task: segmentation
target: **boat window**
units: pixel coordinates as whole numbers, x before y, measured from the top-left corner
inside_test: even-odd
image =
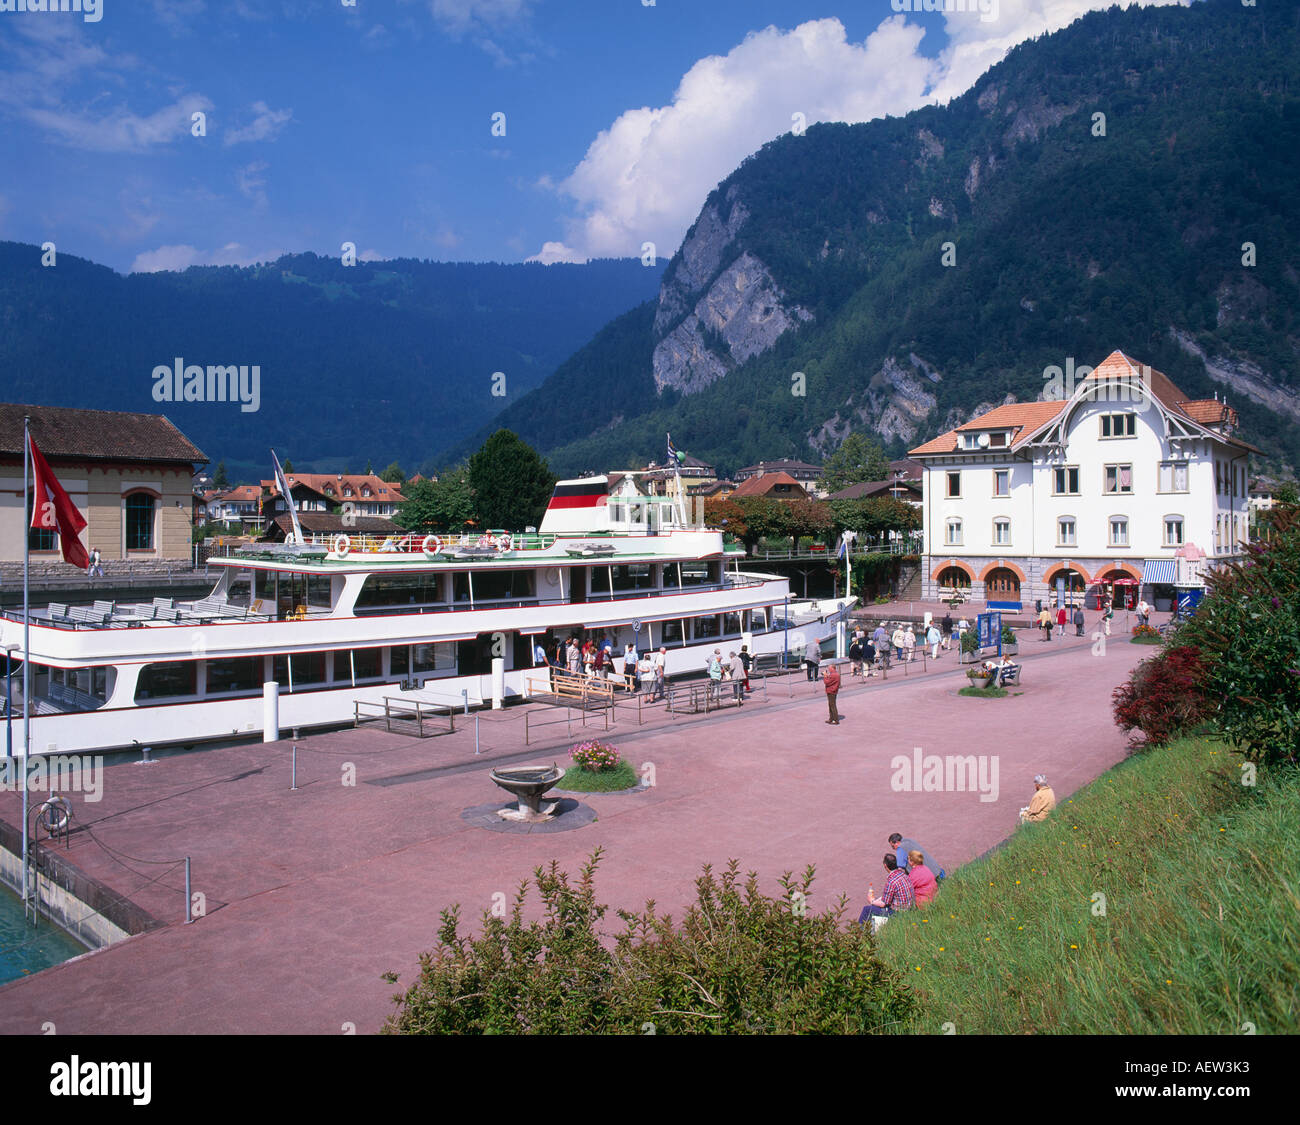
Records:
[[[705,561],[683,561],[680,565],[681,583],[683,587],[709,584],[717,581],[713,565]],[[679,564],[664,563],[664,587],[678,587]]]
[[[681,622],[676,619],[663,621],[662,640],[665,645],[675,643],[681,644],[682,640],[682,629]]]
[[[442,602],[440,575],[432,573],[402,575],[368,575],[356,603],[357,609],[406,605],[427,605]]]
[[[729,612],[723,615],[723,635],[730,636],[739,635],[742,631],[741,614],[734,612]]]
[[[251,575],[250,569],[242,569],[232,573],[229,583],[227,595],[227,601],[229,605],[247,607],[250,603]]]
[[[534,583],[535,571],[520,569],[500,570],[486,569],[474,571],[474,601],[485,601],[532,597],[534,593]],[[462,573],[457,573],[457,601],[461,598],[459,580],[466,576]]]
[[[327,679],[326,666],[326,654],[322,652],[309,652],[307,653],[296,653],[289,656],[282,654],[273,657],[273,677],[285,690],[290,687],[289,669],[288,661],[292,660],[292,686],[296,690],[310,684],[324,683]]]
[[[409,672],[409,646],[392,646],[391,653],[390,674],[396,676],[406,676]]]
[[[382,678],[382,649],[373,648],[353,650],[335,650],[333,654],[334,658],[334,680],[338,682],[351,683],[354,665],[357,682]]]
[[[33,665],[35,680],[33,687],[33,695],[43,695],[65,712],[87,711],[94,710],[104,705],[115,682],[116,670],[108,666],[73,669],[65,669]]]
[[[419,673],[453,671],[456,667],[456,647],[453,642],[440,643],[418,644],[412,646],[412,672]]]
[[[655,584],[652,565],[647,563],[639,563],[616,566],[612,568],[614,591],[620,591],[653,588]]]
[[[710,639],[719,636],[718,614],[694,618],[694,639]]]
[[[262,657],[239,657],[206,662],[206,694],[211,695],[224,693],[261,691],[264,675]]]
[[[139,672],[135,693],[135,701],[173,697],[194,696],[197,692],[197,661],[179,661],[144,665]]]

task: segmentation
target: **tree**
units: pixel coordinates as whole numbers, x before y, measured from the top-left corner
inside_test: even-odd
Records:
[[[872,539],[893,531],[900,532],[914,530],[921,526],[921,514],[913,505],[891,497],[882,496],[859,500],[837,500],[829,502],[829,507],[835,526],[842,530],[851,530]]]
[[[515,531],[539,524],[545,512],[556,479],[534,449],[509,430],[502,429],[494,433],[470,459],[468,465],[468,481],[474,496],[474,504],[485,526]]]
[[[703,515],[706,526],[725,531],[743,544],[747,551],[751,550],[759,537],[750,530],[744,508],[738,503],[730,499],[716,498],[705,498]]]
[[[394,522],[408,530],[446,531],[461,528],[475,517],[474,501],[468,481],[467,469],[462,467],[441,475],[437,482],[425,478],[404,489],[404,501],[393,516]]]
[[[792,534],[797,538],[806,536],[815,539],[826,537],[833,529],[833,519],[828,505],[820,501],[810,499],[794,500],[787,503]]]
[[[365,475],[370,476],[374,473],[372,460],[368,459],[366,464]]]
[[[230,487],[226,468],[224,461],[220,461],[216,468],[213,479],[213,486],[216,491],[224,491]]]
[[[293,465],[291,460],[286,459],[281,466],[286,475],[293,472]]]
[[[398,462],[394,461],[379,475],[381,480],[387,483],[394,483],[400,485],[405,483],[406,477]]]
[[[839,491],[853,484],[888,480],[888,457],[879,442],[863,434],[853,432],[826,461],[817,486],[823,491],[830,493]]]
[[[791,534],[792,526],[789,509],[783,502],[766,497],[745,497],[731,500],[740,511],[746,525],[747,539],[743,540],[748,549],[760,539],[772,539],[783,538]]]

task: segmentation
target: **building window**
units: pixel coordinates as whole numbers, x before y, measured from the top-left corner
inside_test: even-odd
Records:
[[[1105,465],[1104,492],[1109,493],[1132,493],[1133,489],[1132,480],[1132,465]]]
[[[997,546],[1009,545],[1011,542],[1011,524],[1009,519],[1003,518],[996,518],[993,523],[993,544]]]
[[[994,492],[994,496],[1005,497],[1009,495],[1009,482],[1010,470],[1006,469],[1002,469],[993,471]]]
[[[34,500],[34,490],[28,492],[27,511],[28,545],[30,551],[51,551],[56,549],[57,543],[56,531],[52,528],[32,528],[32,515]]]
[[[1053,475],[1053,495],[1078,495],[1080,475],[1078,466],[1055,467]]]
[[[1166,516],[1164,520],[1164,546],[1169,547],[1175,547],[1182,546],[1184,542],[1184,522],[1182,516]]]
[[[149,550],[154,548],[154,517],[156,504],[153,496],[147,493],[137,492],[128,495],[125,500],[126,545],[128,550]]]
[[[946,495],[950,498],[960,498],[961,494],[961,475],[959,471],[946,472]]]
[[[946,523],[945,545],[952,546],[958,546],[962,545],[962,521],[959,519],[949,519]]]
[[[1158,481],[1158,491],[1164,493],[1176,492],[1183,493],[1188,492],[1188,466],[1182,462],[1160,463]]]
[[[1121,516],[1110,517],[1109,524],[1110,533],[1109,542],[1110,547],[1125,547],[1129,546],[1128,533],[1128,518]]]
[[[1118,438],[1134,436],[1136,431],[1135,426],[1136,417],[1134,413],[1124,412],[1126,413],[1106,414],[1100,415],[1101,438]]]
[[[1057,546],[1072,547],[1077,545],[1076,521],[1074,517],[1060,517],[1057,522]]]
[[[964,590],[969,591],[971,582],[968,574],[959,567],[952,566],[944,568],[939,574],[938,581],[941,588],[956,590]]]
[[[1004,448],[1007,444],[1007,434],[1004,432],[993,432],[989,434],[989,446],[995,448]]]

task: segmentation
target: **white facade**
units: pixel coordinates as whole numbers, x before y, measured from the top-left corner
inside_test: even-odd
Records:
[[[1086,590],[1088,607],[1095,605],[1098,589],[1119,580],[1132,601],[1142,596],[1163,601],[1172,595],[1174,553],[1185,544],[1196,544],[1212,559],[1239,554],[1249,528],[1247,491],[1249,446],[1231,436],[1232,414],[1219,404],[1188,402],[1167,378],[1114,353],[1067,401],[1013,404],[995,409],[913,452],[924,464],[924,596],[938,599],[957,587],[975,600],[1027,604],[1077,601]],[[1206,425],[1194,419],[1218,414],[1222,422]]]

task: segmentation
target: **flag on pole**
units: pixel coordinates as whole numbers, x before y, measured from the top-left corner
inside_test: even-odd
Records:
[[[33,475],[33,496],[31,529],[56,531],[60,537],[61,554],[64,562],[85,570],[90,564],[89,556],[79,537],[79,533],[87,526],[86,521],[50,469],[30,433],[28,437]]]
[[[667,454],[669,461],[674,467],[680,464],[684,459],[685,454],[675,449],[671,440],[671,435],[667,434]]]
[[[293,530],[293,542],[301,544],[305,542],[292,496],[281,465],[273,449],[272,454],[274,473],[278,488],[285,501],[288,512],[291,518]]]

